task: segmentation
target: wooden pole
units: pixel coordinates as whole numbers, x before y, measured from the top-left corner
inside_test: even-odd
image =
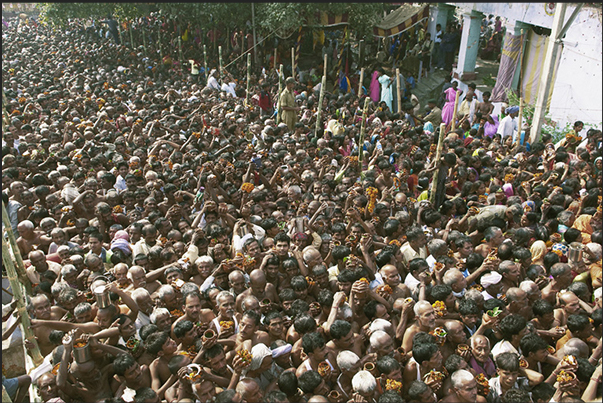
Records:
[[[321,127],[322,111],[322,106],[324,98],[324,95],[326,87],[326,75],[323,75],[321,83],[321,88],[318,105],[317,108],[317,118],[315,126],[315,134],[317,137],[320,127]]]
[[[178,34],[178,41],[179,53],[179,57],[180,61],[183,61],[182,44],[181,36],[182,35]]]
[[[2,219],[7,235],[8,242],[13,252],[14,258],[16,263],[17,271],[19,279],[24,286],[26,291],[28,295],[32,295],[32,286],[30,281],[26,274],[26,272],[22,257],[15,238],[10,221],[5,205],[2,203],[3,210],[2,211]]]
[[[222,59],[222,45],[218,46],[219,60],[219,75],[221,79],[222,77],[222,68],[223,64]]]
[[[246,97],[245,102],[246,106],[249,105],[249,92],[250,86],[251,66],[251,53],[247,53],[247,82]]]
[[[516,145],[520,145],[522,127],[523,109],[524,105],[523,104],[523,98],[520,98],[519,110],[518,115],[518,128],[517,137],[515,143]]]
[[[454,106],[452,119],[451,124],[451,128],[450,130],[451,132],[455,130],[456,126],[456,116],[458,107],[459,95],[460,91],[458,90],[457,89],[456,94]]]
[[[363,113],[362,117],[360,134],[359,139],[359,145],[358,143],[359,150],[358,152],[359,168],[362,173],[363,148],[365,132],[365,124],[368,111],[369,101],[370,101],[370,97],[366,97],[363,109]]]
[[[31,327],[30,319],[26,307],[25,295],[23,293],[22,286],[17,277],[17,271],[13,261],[11,258],[8,245],[3,236],[2,241],[2,258],[4,266],[7,271],[8,277],[14,297],[17,302],[17,310],[19,313],[21,319],[22,331],[25,339],[29,340],[34,345],[30,351],[35,367],[39,366],[43,361],[34,333]]]
[[[146,34],[145,28],[144,24],[141,27],[141,29],[143,41],[144,52],[145,56],[149,55],[147,53]]]
[[[295,49],[293,46],[291,49],[292,73],[292,76],[295,80],[296,75],[295,64]]]
[[[439,138],[437,147],[435,160],[437,165],[440,159],[443,146],[446,125],[444,123],[440,124]],[[436,168],[434,172],[432,181],[431,192],[429,196],[429,200],[433,207],[435,199],[440,168]]]
[[[397,111],[399,115],[402,111],[401,100],[400,73],[399,68],[396,68],[395,73],[396,73],[397,99]]]
[[[207,84],[209,74],[207,62],[207,57],[206,46],[207,45],[203,44],[204,66],[205,76],[206,82]]]
[[[277,67],[277,49],[275,46],[274,53],[274,68],[276,71]]]
[[[12,401],[9,396],[3,384],[2,387],[2,402],[7,403],[12,403]]]
[[[160,55],[160,58],[163,59],[163,55],[161,43],[161,23],[159,24],[158,33],[158,47]]]
[[[361,97],[363,94],[362,87],[363,89],[364,71],[364,67],[361,68],[360,76],[358,93],[358,97]]]
[[[317,135],[321,124],[322,112],[322,106],[324,98],[324,94],[326,90],[327,72],[327,56],[325,53],[323,61],[324,64],[323,69],[323,75],[321,83],[321,87],[317,109],[317,120],[315,126],[315,135]]]
[[[134,44],[133,33],[133,26],[132,22],[130,22],[129,27],[129,32],[130,34],[131,46],[133,50],[135,48]]]
[[[283,82],[282,78],[283,66],[284,65],[280,64],[280,67],[278,71],[277,70],[278,76],[278,91],[277,106],[278,112],[276,118],[276,124],[278,125],[280,122],[280,111],[281,113],[280,99],[281,93],[283,89]]]

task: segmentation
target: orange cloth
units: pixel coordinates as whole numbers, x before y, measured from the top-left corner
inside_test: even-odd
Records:
[[[593,229],[590,223],[592,216],[590,215],[583,214],[576,218],[573,227],[581,231],[582,233],[582,244],[586,244],[591,242],[591,234],[593,233]]]

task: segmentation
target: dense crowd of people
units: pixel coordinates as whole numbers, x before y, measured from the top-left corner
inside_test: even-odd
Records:
[[[450,123],[450,90],[442,110],[431,100],[427,117],[408,103],[404,115],[393,114],[381,99],[370,101],[366,122],[361,121],[365,97],[327,92],[322,106],[317,91],[300,86],[293,77],[286,80],[280,95],[275,71],[255,69],[249,102],[245,102],[244,77],[212,71],[207,81],[108,40],[86,38],[76,31],[52,31],[42,25],[4,28],[2,72],[8,119],[2,142],[2,195],[32,289],[27,308],[36,341],[49,371],[37,376],[3,377],[3,384],[13,401],[24,402],[31,382],[43,402],[510,402],[578,402],[601,400],[602,314],[601,131],[579,124],[557,145],[547,134],[534,144],[514,142],[513,107],[500,117],[504,131],[492,130],[492,105],[485,100],[459,116],[458,129],[448,131],[438,151],[439,122]],[[20,319],[14,303],[3,307],[4,320],[9,320],[2,339],[10,338]],[[322,108],[322,121],[315,132],[317,108]]]

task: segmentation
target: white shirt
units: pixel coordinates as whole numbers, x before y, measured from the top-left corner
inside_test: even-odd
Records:
[[[518,129],[517,120],[508,115],[503,118],[500,122],[499,126],[496,133],[501,135],[503,139],[510,136],[513,136]]]
[[[442,41],[442,32],[441,30],[436,32],[434,40],[435,43],[441,43]]]
[[[214,76],[210,76],[208,79],[208,81],[206,87],[213,89],[220,89],[220,86],[217,80]]]
[[[413,275],[409,273],[406,277],[404,283],[409,289],[413,294],[416,291],[417,287],[420,283]]]

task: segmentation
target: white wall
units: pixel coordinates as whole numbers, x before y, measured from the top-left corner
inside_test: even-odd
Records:
[[[553,121],[562,127],[577,120],[596,125],[600,128],[603,121],[603,93],[601,89],[603,84],[602,29],[602,14],[600,8],[585,5],[581,10],[563,40],[564,46],[553,92],[549,114]],[[491,14],[501,16],[505,21],[508,28],[518,21],[551,29],[554,17],[545,13],[545,3],[446,3],[458,7],[463,10],[473,10],[481,12],[486,15]],[[576,2],[568,5],[565,16],[565,23],[569,19],[576,6]]]

